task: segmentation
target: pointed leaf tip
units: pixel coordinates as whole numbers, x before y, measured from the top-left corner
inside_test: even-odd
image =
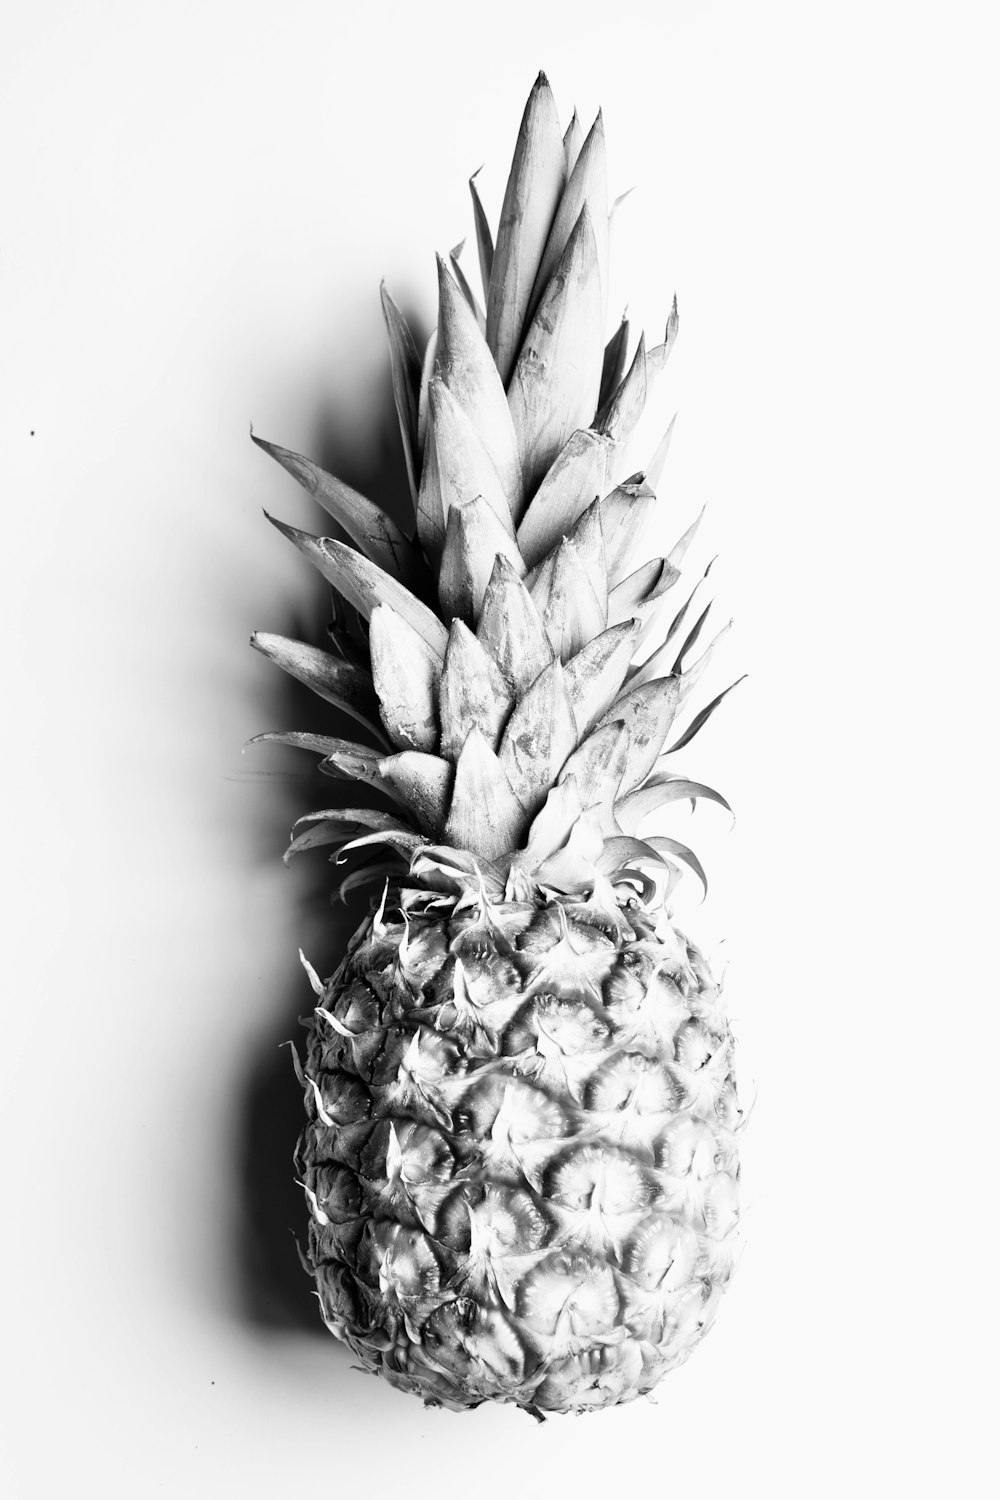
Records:
[[[524,110],[503,202],[492,264],[487,306],[487,339],[505,386],[508,381],[523,338],[528,305],[550,227],[555,216],[565,179],[565,155],[554,100],[543,73],[538,76]]]
[[[525,338],[507,393],[518,439],[526,492],[532,493],[570,436],[578,429],[589,427],[596,411],[603,360],[601,289],[597,248],[590,213],[584,205],[558,265],[545,290]]]

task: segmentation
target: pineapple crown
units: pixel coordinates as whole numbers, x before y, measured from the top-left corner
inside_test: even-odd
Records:
[[[298,820],[287,855],[331,844],[338,859],[361,850],[367,862],[344,877],[340,892],[405,871],[419,886],[462,898],[529,900],[539,893],[583,897],[609,910],[628,898],[660,904],[686,865],[706,880],[694,852],[672,838],[640,834],[649,815],[670,801],[706,798],[728,807],[722,795],[672,769],[671,755],[687,745],[725,696],[719,693],[668,746],[670,732],[724,630],[689,664],[709,609],[688,622],[697,587],[671,616],[665,612],[700,516],[667,554],[635,564],[670,440],[669,429],[646,470],[623,477],[627,442],[678,335],[676,299],[661,343],[649,349],[642,335],[630,362],[627,318],[605,346],[609,214],[602,116],[585,137],[575,114],[563,136],[548,81],[540,74],[524,109],[495,244],[474,180],[470,184],[485,311],[467,282],[456,252],[438,260],[439,321],[421,360],[405,319],[382,285],[393,382],[413,507],[413,527],[402,530],[378,505],[299,455],[254,437],[333,517],[350,542],[307,533],[268,516],[367,626],[368,660],[363,661],[344,621],[330,630],[334,652],[261,631],[251,638],[255,648],[362,726],[364,743],[298,731],[255,736],[318,752],[321,770],[385,793],[392,807],[329,807]]]

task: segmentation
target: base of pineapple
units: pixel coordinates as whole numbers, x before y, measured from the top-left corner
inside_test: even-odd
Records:
[[[610,913],[582,900],[499,903],[410,890],[387,917],[385,906],[356,933],[341,969],[317,990],[303,1078],[309,1120],[298,1145],[298,1164],[311,1212],[308,1254],[325,1322],[367,1369],[430,1403],[463,1410],[491,1400],[515,1403],[534,1414],[597,1409],[647,1394],[704,1337],[731,1274],[737,1215],[739,1109],[731,1063],[732,1041],[718,989],[700,952],[662,916],[631,905]]]

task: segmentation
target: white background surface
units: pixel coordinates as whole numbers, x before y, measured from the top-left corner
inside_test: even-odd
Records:
[[[462,1492],[801,1497],[995,1493],[996,1155],[995,781],[996,53],[992,6],[899,3],[421,6],[201,2],[34,4],[7,16],[2,70],[2,372],[5,920],[2,1160],[6,1493],[16,1500],[82,1491],[116,1497]],[[719,618],[738,617],[710,686],[753,673],[686,755],[685,770],[725,788],[739,821],[703,807],[692,830],[715,885],[690,922],[709,942],[725,937],[746,1096],[759,1098],[746,1140],[746,1255],[713,1334],[653,1404],[535,1426],[514,1410],[443,1415],[362,1377],[314,1319],[286,1229],[302,1220],[290,1164],[299,1097],[282,1043],[308,1002],[295,948],[325,963],[348,930],[327,916],[324,861],[286,871],[278,858],[287,829],[315,792],[294,754],[240,755],[251,732],[322,723],[245,644],[250,628],[318,630],[323,609],[307,567],[262,520],[262,504],[300,525],[320,524],[306,497],[248,441],[248,426],[361,482],[399,466],[386,412],[379,276],[426,325],[432,311],[433,255],[471,230],[465,179],[477,166],[494,221],[524,96],[543,65],[564,115],[605,107],[613,191],[638,187],[621,212],[613,300],[656,334],[677,289],[683,329],[647,438],[681,410],[663,492],[666,541],[710,501],[698,562],[715,553]]]

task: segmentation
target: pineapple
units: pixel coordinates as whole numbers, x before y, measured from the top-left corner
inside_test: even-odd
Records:
[[[345,628],[332,630],[336,652],[258,632],[252,645],[361,725],[359,741],[301,732],[257,736],[320,753],[322,770],[383,794],[381,804],[321,809],[297,824],[289,854],[322,846],[363,859],[342,885],[373,881],[382,897],[329,980],[305,966],[316,998],[300,1073],[308,1115],[296,1158],[310,1213],[308,1256],[324,1320],[364,1367],[428,1403],[461,1410],[493,1399],[536,1414],[604,1408],[647,1392],[688,1355],[710,1324],[731,1273],[737,1210],[739,1108],[720,990],[699,950],[672,924],[665,905],[683,864],[702,874],[696,855],[672,838],[642,832],[651,814],[670,801],[723,797],[675,770],[672,753],[687,745],[723,694],[666,741],[713,649],[686,664],[705,615],[683,630],[688,605],[664,613],[694,526],[667,556],[641,561],[641,532],[653,506],[665,442],[644,473],[624,473],[627,440],[677,336],[676,303],[662,343],[627,358],[627,323],[604,345],[609,221],[601,115],[585,138],[575,117],[563,138],[548,83],[540,75],[524,111],[495,246],[473,181],[471,189],[486,307],[479,305],[455,257],[438,260],[439,322],[422,361],[402,316],[383,288],[396,399],[416,519],[409,535],[369,500],[300,456],[255,438],[327,508],[351,543],[276,524],[366,624],[367,654]]]

